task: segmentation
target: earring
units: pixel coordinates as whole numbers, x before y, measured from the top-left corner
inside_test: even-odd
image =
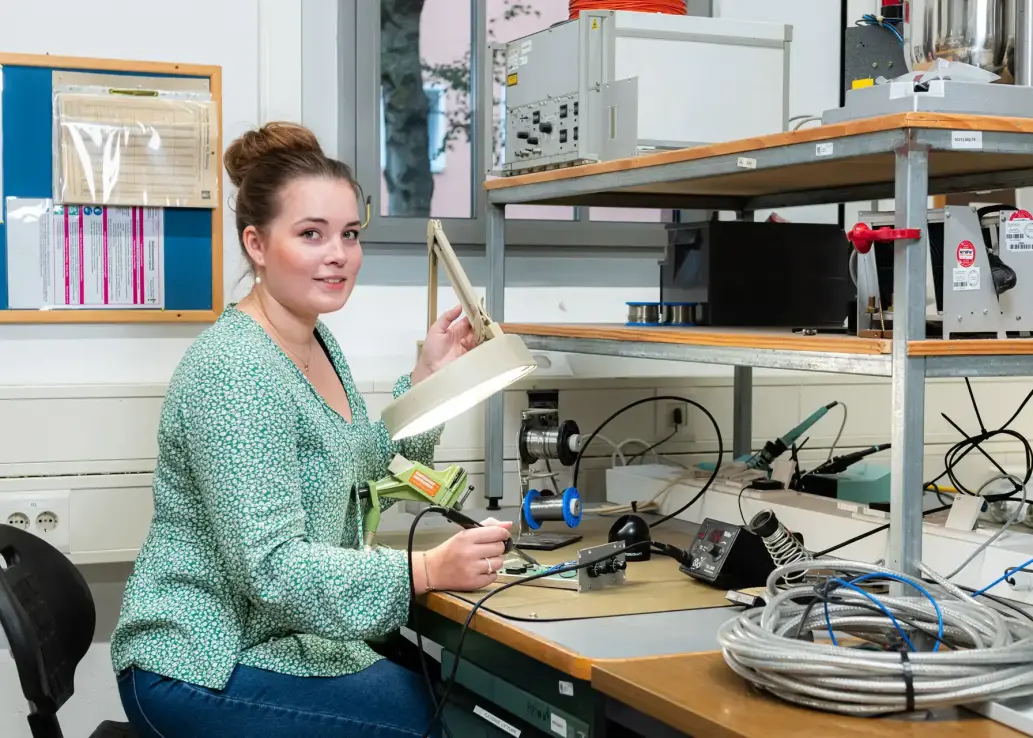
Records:
[[[261,275],[260,274],[256,274],[254,281],[256,284],[260,284],[262,281]]]

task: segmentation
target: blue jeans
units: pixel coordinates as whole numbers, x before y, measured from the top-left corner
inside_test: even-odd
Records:
[[[282,738],[307,737],[420,738],[427,727],[434,711],[422,677],[384,658],[361,672],[337,678],[295,677],[238,665],[225,688],[217,691],[132,668],[118,675],[119,694],[129,720],[140,738]]]

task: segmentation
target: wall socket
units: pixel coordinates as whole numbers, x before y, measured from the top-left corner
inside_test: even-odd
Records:
[[[674,400],[666,400],[661,405],[661,415],[658,419],[658,432],[663,436],[673,433],[677,430],[680,434],[686,430],[688,423],[689,404]]]
[[[63,553],[70,554],[70,490],[57,491],[0,493],[0,524],[8,524],[25,530],[43,539]]]

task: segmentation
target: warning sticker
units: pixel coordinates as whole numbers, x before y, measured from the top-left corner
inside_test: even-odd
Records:
[[[410,484],[431,497],[434,497],[440,489],[440,485],[419,471],[414,471],[409,480]]]
[[[974,264],[976,256],[976,250],[972,243],[967,240],[960,242],[956,250],[956,254],[957,262],[961,267],[968,268]]]
[[[972,267],[970,268],[957,268],[953,269],[953,291],[959,291],[978,290],[980,287],[980,267]]]
[[[1009,221],[1022,220],[1033,220],[1033,214],[1026,210],[1017,210],[1009,216]]]
[[[1026,219],[1022,220],[1010,220],[1006,223],[1004,239],[1007,251],[1012,252],[1033,252],[1033,220]]]
[[[518,83],[518,73],[510,73],[507,77],[507,86],[516,86]]]

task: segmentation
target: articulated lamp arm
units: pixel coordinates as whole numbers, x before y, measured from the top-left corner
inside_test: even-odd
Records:
[[[439,220],[432,219],[428,221],[427,240],[429,261],[428,282],[428,330],[437,319],[437,275],[439,262],[443,265],[466,315],[469,319],[479,343],[502,335],[501,329],[484,308],[483,301],[479,299],[448,239]]]

